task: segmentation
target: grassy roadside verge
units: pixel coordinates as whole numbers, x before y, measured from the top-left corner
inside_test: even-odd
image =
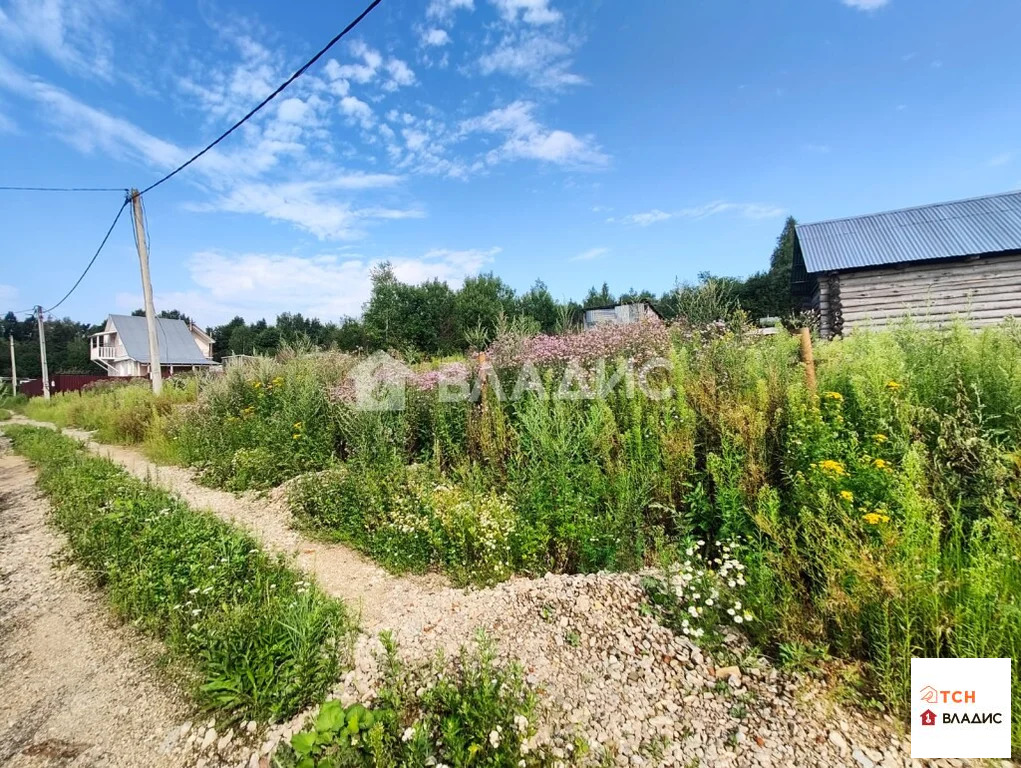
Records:
[[[196,703],[230,721],[243,719],[274,720],[290,716],[323,699],[340,672],[353,624],[343,604],[325,595],[280,559],[266,554],[252,538],[209,514],[198,512],[166,493],[133,478],[109,461],[89,455],[78,442],[47,429],[13,425],[3,428],[17,450],[40,469],[39,485],[52,502],[52,522],[67,535],[74,560],[104,589],[116,613],[163,641],[171,657],[194,672]]]
[[[96,432],[94,437],[100,442],[118,444],[140,444],[156,423],[167,415],[175,405],[193,402],[197,396],[198,384],[194,377],[170,379],[160,396],[154,395],[147,384],[135,382],[125,384],[119,381],[99,382],[82,391],[57,393],[48,401],[41,398],[31,398],[19,406],[18,410],[30,419],[51,422],[60,427],[72,427]]]

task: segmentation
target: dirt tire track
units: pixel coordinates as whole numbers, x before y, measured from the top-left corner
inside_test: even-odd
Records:
[[[163,754],[160,749],[168,731],[187,720],[188,706],[157,667],[158,646],[112,618],[100,596],[89,589],[71,567],[57,570],[63,539],[45,523],[49,505],[34,489],[34,473],[25,459],[4,453],[0,445],[0,652],[0,764],[11,768],[49,766],[105,766],[157,768],[182,766],[182,755]]]

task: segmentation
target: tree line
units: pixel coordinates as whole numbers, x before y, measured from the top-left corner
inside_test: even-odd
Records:
[[[741,309],[751,318],[788,316],[793,310],[789,278],[793,261],[795,219],[787,219],[770,260],[769,269],[741,279],[702,273],[695,284],[678,284],[661,293],[631,290],[615,295],[606,283],[592,287],[580,301],[555,299],[541,279],[520,295],[492,272],[469,277],[456,289],[437,279],[415,285],[401,282],[387,262],[372,270],[372,291],[360,318],[347,317],[336,323],[305,317],[300,313],[282,313],[271,325],[264,318],[251,323],[239,316],[224,324],[206,329],[213,339],[216,359],[232,354],[272,354],[285,344],[305,343],[347,351],[393,349],[411,357],[451,355],[471,347],[480,348],[507,327],[530,333],[556,333],[579,326],[585,309],[621,303],[648,301],[667,321],[684,315],[695,324],[716,320],[721,313]],[[67,318],[47,320],[46,331],[50,372],[97,373],[100,367],[90,362],[88,335],[102,330],[106,317],[92,325]],[[0,323],[5,336],[14,336],[19,378],[40,376],[37,326],[34,317],[21,321],[11,312]],[[190,321],[189,317],[177,310],[163,311],[159,316]],[[10,375],[9,359],[0,355],[0,375]]]

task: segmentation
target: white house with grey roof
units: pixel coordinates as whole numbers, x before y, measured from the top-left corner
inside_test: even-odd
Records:
[[[819,310],[821,334],[827,338],[867,327],[884,328],[908,316],[925,326],[939,326],[959,319],[974,328],[1001,322],[1009,316],[1021,318],[1021,192],[1012,192],[797,226],[791,288],[805,308]]]
[[[144,316],[110,315],[103,330],[90,338],[90,358],[112,376],[148,377],[150,373],[150,362],[147,323]],[[187,323],[179,319],[157,318],[157,338],[162,375],[171,375],[176,371],[200,369],[218,365],[212,358],[213,339],[193,323]]]

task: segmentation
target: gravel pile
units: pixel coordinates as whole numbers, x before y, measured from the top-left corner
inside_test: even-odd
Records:
[[[862,723],[859,714],[842,711],[809,685],[782,677],[763,660],[745,668],[715,665],[698,647],[658,624],[643,607],[643,593],[637,575],[599,574],[581,576],[550,575],[536,580],[517,579],[489,590],[470,593],[448,590],[446,610],[436,612],[432,606],[403,617],[395,633],[407,658],[426,660],[439,649],[452,654],[484,627],[502,659],[520,663],[530,684],[542,693],[542,738],[567,757],[577,736],[591,745],[594,757],[610,756],[615,765],[714,766],[909,766],[908,744],[890,722]],[[371,697],[375,686],[374,641],[368,637],[358,644],[355,670],[348,674],[339,693],[346,703]],[[739,639],[732,638],[734,653],[741,650]]]

